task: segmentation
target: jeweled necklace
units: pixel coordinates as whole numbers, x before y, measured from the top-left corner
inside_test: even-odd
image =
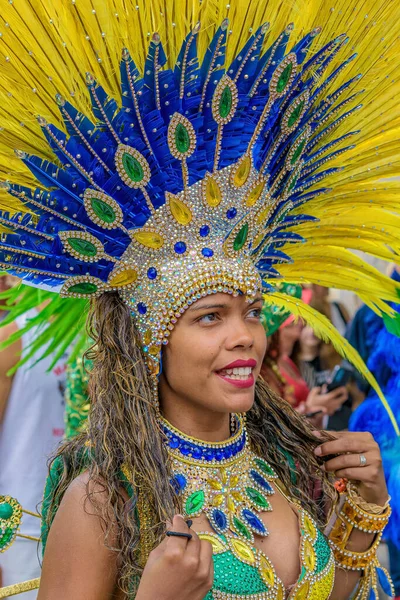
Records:
[[[164,419],[162,423],[167,439],[173,477],[173,484],[182,496],[184,514],[188,517],[195,517],[203,513],[207,516],[212,527],[219,534],[238,537],[247,542],[254,542],[254,534],[267,537],[268,531],[257,513],[273,510],[267,497],[275,493],[270,481],[278,477],[270,465],[263,459],[254,454],[249,447],[246,429],[242,417],[236,415],[236,432],[225,442],[205,442],[183,434]]]

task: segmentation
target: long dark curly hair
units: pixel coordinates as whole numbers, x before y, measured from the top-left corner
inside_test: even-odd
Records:
[[[69,484],[82,472],[82,452],[89,449],[90,459],[84,464],[88,474],[86,507],[90,502],[102,520],[106,545],[118,554],[119,585],[128,595],[133,594],[146,558],[140,555],[141,540],[150,533],[154,544],[159,544],[165,533],[165,522],[182,509],[179,499],[170,483],[170,470],[164,437],[159,425],[152,395],[152,382],[145,365],[135,325],[128,308],[116,293],[105,293],[92,303],[88,323],[88,333],[95,342],[88,354],[94,362],[90,377],[89,391],[91,403],[87,432],[63,443],[54,459],[62,460],[61,476],[53,490],[47,517],[48,528],[60,501]],[[335,490],[327,474],[320,469],[321,464],[312,451],[321,441],[314,437],[311,426],[285,402],[272,393],[260,377],[256,384],[255,403],[247,415],[247,426],[250,441],[254,450],[269,461],[279,475],[280,480],[292,496],[317,519],[322,527],[326,519],[326,504],[335,498]],[[121,483],[122,466],[130,476],[134,496],[128,501]],[[145,498],[148,520],[139,525],[136,508],[140,498]],[[105,500],[99,503],[93,491],[93,483],[105,490]],[[319,502],[315,501],[315,490],[319,490]],[[110,522],[109,514],[114,516],[114,524]],[[117,541],[115,544],[115,523],[117,532]]]

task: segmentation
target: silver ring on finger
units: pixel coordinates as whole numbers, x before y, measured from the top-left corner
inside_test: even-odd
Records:
[[[361,467],[365,467],[367,464],[367,460],[364,454],[360,454],[359,456],[360,464]]]

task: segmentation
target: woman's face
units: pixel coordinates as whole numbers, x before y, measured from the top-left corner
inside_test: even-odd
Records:
[[[302,348],[314,348],[318,346],[320,342],[320,341],[315,335],[313,329],[309,326],[304,326],[301,333],[300,338],[300,343]]]
[[[255,382],[259,374],[267,343],[265,332],[260,320],[262,301],[261,296],[249,305],[244,296],[234,297],[224,293],[218,293],[201,299],[190,306],[178,321],[163,352],[163,371],[160,377],[160,396],[162,405],[170,402],[183,407],[190,403],[193,408],[204,409],[220,413],[243,412],[250,409],[254,400]]]

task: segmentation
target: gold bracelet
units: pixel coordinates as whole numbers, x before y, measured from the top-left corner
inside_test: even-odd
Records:
[[[338,546],[329,538],[329,542],[333,552],[336,564],[341,567],[347,570],[364,571],[376,558],[377,547],[379,546],[382,534],[380,533],[374,541],[371,547],[367,550],[363,552],[358,552],[347,550]]]

